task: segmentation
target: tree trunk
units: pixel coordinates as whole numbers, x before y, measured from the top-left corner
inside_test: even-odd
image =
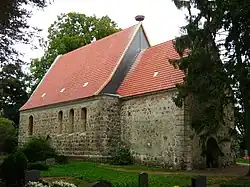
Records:
[[[244,103],[245,107],[244,105],[245,112],[244,110],[245,117],[246,133],[247,143],[248,157],[250,153],[250,137],[249,139],[250,135],[250,109],[249,100],[247,99],[245,100],[244,98]],[[250,176],[250,159],[249,161],[249,167],[248,171],[247,176]]]
[[[244,64],[242,60],[241,44],[239,40],[241,32],[239,23],[236,19],[232,17],[232,29],[234,32],[234,37],[233,39],[235,47],[235,51],[236,63],[235,68],[236,72],[236,76],[239,82],[239,87],[241,94],[243,103],[245,122],[244,120],[246,131],[247,144],[248,156],[250,153],[250,97],[249,88],[250,80],[247,79],[248,75],[248,73],[247,64]],[[250,176],[250,159],[249,161],[249,167],[248,171],[247,176]]]
[[[246,132],[246,141],[247,145],[248,155],[249,157],[250,151],[250,94],[248,88],[249,83],[250,85],[250,81],[248,80],[247,79],[245,73],[248,73],[245,71],[240,71],[242,72],[240,76],[240,90],[242,97],[244,112],[244,124]],[[248,171],[247,176],[250,176],[250,159],[249,161],[249,167]]]

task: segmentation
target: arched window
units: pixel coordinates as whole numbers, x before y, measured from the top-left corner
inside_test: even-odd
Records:
[[[63,113],[61,110],[58,114],[59,130],[60,135],[62,132],[62,123],[63,117]]]
[[[72,108],[69,113],[69,133],[73,133],[74,131],[74,111]]]
[[[30,116],[29,119],[28,133],[28,135],[33,135],[33,116]]]
[[[81,131],[86,131],[87,116],[87,109],[86,108],[82,108],[81,111]]]

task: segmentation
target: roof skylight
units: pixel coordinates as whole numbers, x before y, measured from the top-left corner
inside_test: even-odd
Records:
[[[61,93],[65,91],[65,88],[62,88],[60,91]]]
[[[154,76],[155,78],[158,74],[158,72],[154,72],[153,78]]]
[[[88,82],[85,82],[83,85],[83,87],[86,87],[88,84]]]

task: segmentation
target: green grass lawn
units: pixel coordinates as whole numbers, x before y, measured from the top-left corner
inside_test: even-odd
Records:
[[[112,169],[108,167],[106,168],[102,165],[98,163],[80,162],[74,162],[66,165],[56,165],[52,167],[47,171],[42,171],[42,177],[73,177],[74,179],[92,182],[100,180],[105,180],[110,181],[113,185],[124,184],[138,184],[138,176],[139,172],[131,172],[117,171]],[[184,186],[190,184],[191,180],[191,176],[181,176],[183,177],[176,176],[150,175],[149,176],[150,186],[158,187],[171,186],[177,185]]]
[[[69,164],[63,165],[57,165],[50,167],[48,171],[42,171],[41,174],[42,177],[64,177],[68,182],[72,182],[77,185],[81,187],[87,187],[89,183],[91,183],[100,180],[106,180],[112,183],[116,187],[137,187],[138,183],[138,178],[139,170],[150,171],[170,171],[168,170],[151,167],[133,165],[129,166],[119,166],[119,168],[125,169],[128,171],[117,171],[118,166],[112,166],[105,164],[86,162],[74,161]],[[176,185],[183,186],[188,186],[191,184],[191,180],[192,176],[187,174],[175,174],[169,175],[155,174],[149,173],[149,187],[171,187]],[[216,184],[225,182],[233,178],[219,177],[208,177],[208,184]]]
[[[249,160],[246,160],[242,158],[237,158],[236,161],[238,163],[244,163],[249,164]]]
[[[114,169],[118,168],[121,169],[131,170],[135,171],[133,170],[146,171],[152,171],[156,172],[154,171],[167,172],[178,172],[178,170],[173,170],[164,168],[156,167],[149,166],[135,165],[127,165],[121,166],[106,164],[100,164],[99,167],[109,168]]]
[[[230,181],[227,182],[220,186],[223,187],[249,187],[250,185],[250,178],[248,177],[238,177],[240,178]]]

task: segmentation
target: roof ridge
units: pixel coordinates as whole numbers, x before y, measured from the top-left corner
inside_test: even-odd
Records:
[[[126,32],[125,31],[134,27],[138,25],[139,24],[135,24],[135,25],[129,27],[121,30],[122,31],[116,32],[105,37],[95,41],[83,46],[69,52],[62,55],[62,56],[67,55],[71,53],[82,49],[86,47],[88,47],[93,44],[99,43],[99,42],[109,38],[118,34],[122,32]]]

